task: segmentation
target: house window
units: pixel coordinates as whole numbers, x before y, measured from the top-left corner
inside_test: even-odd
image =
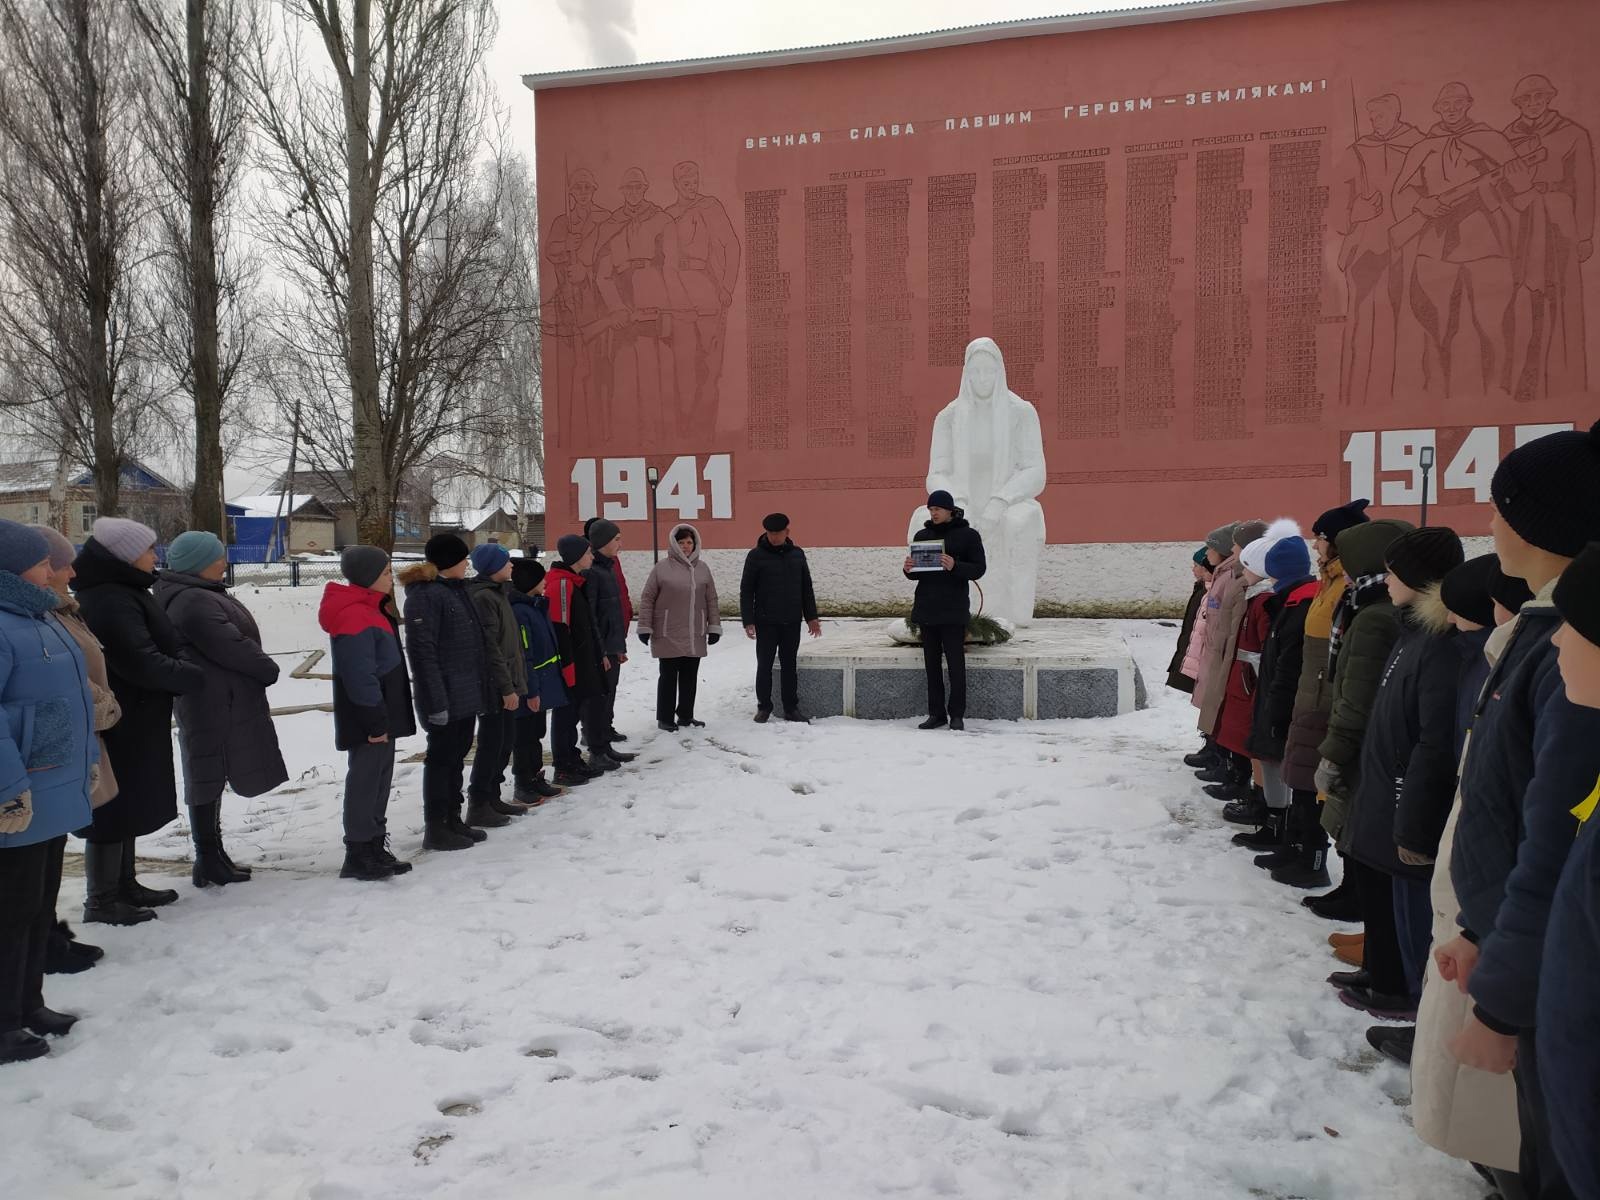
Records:
[[[26,523],[33,524],[40,524],[43,519],[41,514],[42,506],[38,504],[33,504],[28,507],[28,515]]]
[[[81,532],[85,535],[91,534],[93,525],[97,517],[95,505],[91,504],[83,504],[82,509]]]

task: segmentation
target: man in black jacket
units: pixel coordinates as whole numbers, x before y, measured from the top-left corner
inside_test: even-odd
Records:
[[[813,638],[822,636],[810,571],[804,552],[789,537],[789,518],[778,512],[763,519],[764,534],[747,556],[740,588],[741,622],[749,639],[757,641],[757,723],[766,723],[772,711],[772,668],[774,656],[778,656],[782,672],[782,689],[785,719],[803,723],[807,720],[799,710],[797,657],[802,619]]]
[[[906,577],[917,581],[911,621],[920,629],[927,679],[929,716],[918,728],[929,731],[947,725],[954,730],[963,730],[966,700],[964,645],[970,614],[970,583],[983,577],[987,567],[981,533],[969,525],[948,490],[936,490],[927,497],[929,520],[914,536],[916,542],[937,541],[943,544],[938,569],[915,570],[909,554],[903,568]],[[941,657],[948,663],[950,678],[949,700],[947,704]]]
[[[485,633],[464,585],[469,550],[463,540],[452,534],[439,534],[425,544],[425,562],[406,567],[399,576],[405,591],[406,654],[410,663],[415,703],[428,739],[422,775],[426,849],[459,851],[488,836],[481,831],[462,821],[464,761],[472,745],[477,717],[501,704],[490,692]]]
[[[614,711],[622,666],[627,662],[627,638],[630,615],[618,557],[622,543],[620,529],[615,523],[602,519],[590,523],[587,536],[593,552],[591,564],[583,573],[602,655],[608,664],[603,671],[603,690],[596,702],[597,739],[587,742],[592,756],[598,754],[617,762],[630,762],[637,756],[615,749]]]

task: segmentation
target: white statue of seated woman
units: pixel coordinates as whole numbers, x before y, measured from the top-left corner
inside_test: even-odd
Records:
[[[1031,622],[1036,598],[1038,566],[1045,540],[1044,514],[1037,499],[1046,485],[1046,467],[1040,421],[1034,405],[1007,389],[1002,351],[990,337],[980,337],[967,346],[958,396],[936,416],[932,436],[927,491],[948,490],[982,536],[990,566],[982,583],[982,613],[1020,627]],[[910,534],[921,528],[927,514],[920,508],[912,515]]]

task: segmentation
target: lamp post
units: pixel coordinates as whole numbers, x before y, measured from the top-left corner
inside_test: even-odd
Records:
[[[1421,501],[1420,526],[1426,526],[1429,494],[1429,486],[1430,476],[1435,460],[1435,448],[1431,445],[1425,445],[1419,449],[1419,463],[1422,474],[1422,490]]]
[[[649,487],[649,506],[652,536],[652,544],[653,562],[659,562],[659,547],[658,514],[656,498],[659,479],[659,471],[655,466],[647,467],[647,480]]]

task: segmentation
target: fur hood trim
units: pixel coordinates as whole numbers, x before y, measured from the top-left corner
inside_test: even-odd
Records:
[[[1418,626],[1430,634],[1437,635],[1447,633],[1451,628],[1449,611],[1442,598],[1441,591],[1441,583],[1435,582],[1419,593],[1417,599],[1409,606]]]
[[[407,565],[398,574],[398,580],[402,586],[409,587],[421,583],[434,582],[438,576],[438,568],[431,562],[420,562]]]

